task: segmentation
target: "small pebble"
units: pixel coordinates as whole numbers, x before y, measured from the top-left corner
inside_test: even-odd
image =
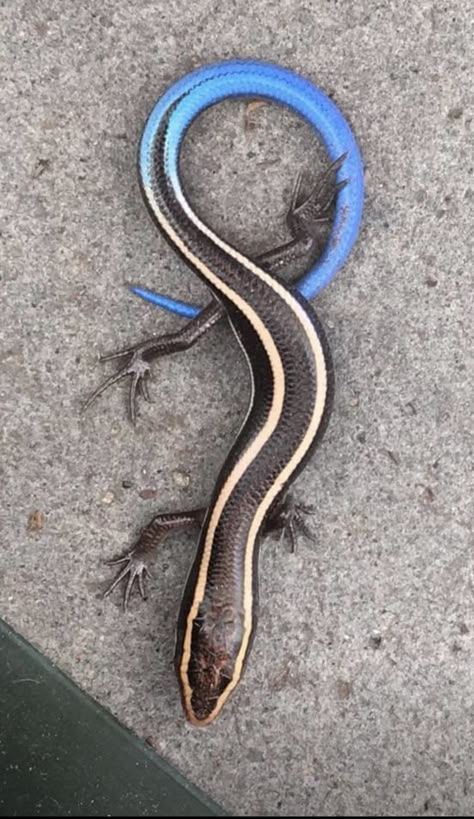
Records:
[[[185,488],[190,485],[191,479],[189,474],[177,469],[173,471],[172,476],[175,483],[180,487]]]

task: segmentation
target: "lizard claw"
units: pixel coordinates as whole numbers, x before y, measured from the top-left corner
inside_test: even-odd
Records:
[[[299,172],[296,181],[289,209],[286,217],[288,226],[294,237],[302,235],[318,239],[318,226],[329,221],[331,209],[338,191],[342,190],[347,185],[348,180],[334,183],[335,174],[342,166],[348,154],[343,154],[319,175],[308,193],[304,194],[302,190],[303,184],[303,172]]]
[[[116,373],[111,376],[94,391],[83,405],[82,412],[84,412],[111,386],[127,377],[131,378],[128,400],[128,407],[129,417],[132,424],[136,423],[137,399],[137,391],[146,401],[150,401],[150,396],[148,390],[147,382],[150,372],[150,366],[143,356],[143,350],[140,345],[139,347],[126,349],[110,354],[101,357],[99,361],[104,362],[130,356],[129,361]]]
[[[289,537],[291,551],[293,554],[296,550],[297,537],[301,534],[308,539],[314,539],[315,535],[306,521],[305,518],[313,515],[315,511],[314,507],[295,502],[292,497],[286,497],[279,505],[268,522],[267,525],[267,532],[271,532],[277,530],[281,530],[280,543],[285,537]]]
[[[145,577],[152,577],[144,558],[135,556],[133,552],[129,553],[120,558],[106,562],[106,564],[111,566],[125,564],[116,577],[104,593],[103,598],[108,597],[112,592],[122,581],[126,579],[123,597],[123,611],[127,610],[131,594],[136,581],[142,600],[146,599],[144,583]]]

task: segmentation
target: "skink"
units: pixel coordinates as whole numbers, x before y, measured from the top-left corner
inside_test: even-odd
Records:
[[[288,488],[307,461],[327,426],[333,394],[333,371],[328,344],[321,326],[305,296],[311,296],[327,283],[346,258],[356,238],[362,210],[363,178],[359,151],[348,126],[332,102],[313,85],[285,69],[263,63],[235,61],[208,66],[190,74],[166,92],[151,113],[144,130],[139,151],[139,175],[144,199],[159,230],[212,292],[213,302],[180,332],[153,339],[109,357],[128,356],[126,365],[93,394],[88,404],[108,386],[127,375],[131,375],[130,408],[133,416],[137,389],[145,395],[149,359],[188,347],[223,314],[227,316],[248,361],[252,384],[250,407],[240,432],[220,472],[207,509],[156,516],[143,531],[133,549],[116,562],[124,566],[109,591],[125,578],[127,603],[135,579],[142,593],[150,553],[172,529],[197,524],[201,527],[195,559],[185,589],[178,622],[175,663],[185,715],[196,726],[205,726],[215,719],[240,680],[251,646],[257,618],[258,581],[257,570],[259,540],[264,530],[282,518],[282,501]],[[194,211],[185,194],[179,174],[179,156],[184,135],[195,117],[210,105],[232,96],[262,97],[291,107],[312,123],[322,137],[337,174],[338,189],[335,220],[325,252],[297,286],[290,286],[270,271],[275,267],[271,258],[257,263],[219,237]],[[294,239],[285,247],[291,254],[298,239],[305,239],[304,222],[326,217],[330,201],[325,190],[321,207],[313,193],[302,199],[297,191],[288,217],[294,228]],[[164,298],[162,305],[179,312],[180,304]],[[153,298],[147,290],[142,295]]]

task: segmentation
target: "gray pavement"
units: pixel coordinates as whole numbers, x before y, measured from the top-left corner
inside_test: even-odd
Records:
[[[243,3],[26,1],[1,2],[1,257],[0,395],[2,419],[1,486],[0,614],[78,683],[232,813],[250,815],[472,815],[474,806],[473,673],[473,271],[473,5],[453,2]],[[276,541],[265,542],[261,558],[261,610],[258,634],[244,680],[218,721],[207,730],[195,730],[184,721],[172,664],[175,621],[194,543],[189,535],[163,545],[145,603],[135,600],[124,617],[117,596],[104,601],[101,595],[112,574],[102,562],[126,549],[153,513],[204,504],[247,405],[248,381],[241,354],[227,326],[218,327],[191,352],[157,363],[151,388],[155,403],[143,406],[136,431],[126,421],[124,386],[113,389],[82,418],[80,402],[112,367],[97,364],[97,355],[183,323],[135,300],[123,285],[130,280],[201,301],[207,293],[161,239],[146,212],[137,187],[136,150],[145,116],[168,84],[196,65],[235,55],[268,59],[302,72],[330,93],[354,126],[365,160],[367,193],[363,230],[349,261],[315,304],[328,332],[336,367],[337,393],[330,431],[295,487],[300,498],[317,506],[314,542],[301,542],[295,557]],[[319,154],[310,131],[294,117],[268,105],[246,114],[244,102],[233,102],[206,113],[193,128],[186,146],[184,173],[193,203],[223,236],[254,254],[286,236],[282,219],[297,167],[315,168]]]

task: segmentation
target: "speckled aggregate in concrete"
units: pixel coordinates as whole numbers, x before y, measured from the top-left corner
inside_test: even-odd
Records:
[[[473,19],[470,4],[457,2],[291,2],[217,3],[13,1],[1,3],[1,274],[0,389],[2,422],[1,489],[0,613],[83,687],[231,812],[250,815],[472,815],[474,804],[474,649],[472,497],[473,483],[473,273]],[[191,352],[155,364],[152,405],[143,405],[136,431],[126,422],[124,386],[112,390],[83,418],[80,403],[111,367],[97,364],[98,354],[182,323],[131,298],[123,284],[131,279],[180,296],[205,299],[205,291],[161,239],[146,213],[137,187],[136,148],[145,117],[165,86],[191,68],[214,59],[237,56],[266,58],[304,73],[332,94],[356,130],[366,165],[367,195],[363,230],[349,262],[316,302],[332,346],[338,380],[335,408],[325,441],[298,482],[299,496],[317,506],[314,542],[302,543],[295,557],[271,540],[261,550],[261,622],[245,679],[219,720],[209,730],[194,730],[183,720],[172,663],[175,620],[193,546],[191,535],[164,544],[145,605],[136,599],[123,617],[117,596],[104,602],[100,596],[111,576],[102,562],[130,545],[141,526],[156,512],[204,504],[247,404],[248,382],[240,351],[226,326],[218,327]],[[190,193],[205,218],[235,244],[255,254],[285,237],[282,218],[297,167],[311,168],[318,151],[309,130],[291,115],[269,106],[254,110],[248,125],[243,101],[210,110],[194,127],[186,146],[184,171]],[[45,515],[36,531],[27,525],[35,510]]]

